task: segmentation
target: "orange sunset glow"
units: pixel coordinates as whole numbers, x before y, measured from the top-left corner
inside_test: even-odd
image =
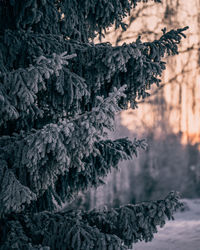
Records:
[[[129,17],[125,18],[129,28],[125,31],[109,29],[103,41],[108,41],[115,45],[120,45],[124,43],[129,43],[133,41],[137,38],[138,33],[141,34],[142,41],[151,41],[161,35],[161,30],[165,27],[169,30],[173,28],[183,27],[189,25],[189,29],[186,33],[188,37],[182,41],[180,47],[180,54],[166,59],[167,63],[167,68],[162,78],[161,86],[156,98],[163,99],[165,103],[165,114],[160,114],[157,109],[156,114],[151,104],[156,97],[153,95],[140,104],[138,110],[128,110],[121,113],[121,121],[122,125],[127,126],[129,130],[140,133],[147,126],[152,126],[156,119],[161,122],[166,122],[173,132],[181,134],[183,143],[200,143],[200,48],[200,0],[188,1],[182,0],[175,3],[169,0],[161,4],[154,5],[152,2],[146,4],[150,7],[144,7],[142,3],[132,15],[132,19]],[[156,88],[150,91],[153,94]]]

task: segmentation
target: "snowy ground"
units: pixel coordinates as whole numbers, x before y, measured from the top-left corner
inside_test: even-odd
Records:
[[[200,250],[200,199],[191,200],[186,199],[182,200],[189,206],[189,210],[187,211],[176,213],[175,217],[175,221],[168,221],[164,227],[164,228],[158,230],[158,233],[154,237],[153,241],[148,243],[143,243],[143,242],[135,244],[133,250]]]

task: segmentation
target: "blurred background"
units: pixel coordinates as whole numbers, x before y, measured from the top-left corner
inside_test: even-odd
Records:
[[[147,151],[140,151],[137,158],[130,161],[121,162],[118,171],[114,170],[105,180],[105,185],[99,187],[95,189],[90,190],[86,193],[80,194],[79,199],[74,202],[73,206],[89,209],[102,207],[105,205],[109,207],[116,207],[126,203],[133,203],[141,201],[164,198],[172,189],[180,192],[183,198],[200,198],[200,0],[163,0],[161,4],[152,2],[139,4],[125,20],[128,27],[126,31],[112,28],[106,31],[105,36],[101,42],[109,42],[116,46],[134,42],[140,34],[143,42],[158,39],[162,34],[162,30],[165,26],[168,30],[190,26],[186,33],[188,38],[183,39],[179,47],[180,54],[173,57],[166,58],[167,68],[162,77],[162,81],[159,87],[153,87],[150,92],[151,96],[143,100],[138,100],[138,109],[133,110],[129,109],[118,115],[116,119],[116,129],[114,133],[110,135],[113,138],[125,137],[142,139],[146,138],[148,145]]]

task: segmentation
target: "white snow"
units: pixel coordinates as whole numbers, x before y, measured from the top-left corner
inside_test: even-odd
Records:
[[[200,250],[200,199],[195,199],[191,200],[187,199],[182,200],[188,205],[189,209],[183,212],[179,212],[175,214],[175,221],[166,221],[166,225],[162,228],[158,228],[158,233],[154,235],[153,241],[148,243],[142,242],[135,244],[133,249],[136,250]]]

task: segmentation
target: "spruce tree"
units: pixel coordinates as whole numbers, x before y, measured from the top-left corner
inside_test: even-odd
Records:
[[[24,249],[57,250],[61,249],[72,250],[119,250],[126,249],[139,240],[149,241],[157,231],[157,225],[164,226],[166,218],[173,219],[173,213],[180,205],[177,194],[172,192],[164,200],[145,202],[134,205],[129,204],[116,209],[87,211],[77,210],[62,211],[58,208],[75,197],[80,192],[103,183],[103,179],[113,168],[117,168],[119,161],[128,159],[137,154],[137,149],[145,146],[144,141],[125,138],[110,140],[107,132],[113,129],[115,114],[129,106],[136,107],[136,98],[144,98],[153,83],[159,85],[161,73],[165,68],[164,56],[178,54],[178,46],[186,28],[168,31],[164,29],[160,39],[151,42],[142,42],[140,37],[133,43],[114,47],[109,43],[101,43],[95,44],[93,39],[97,36],[101,37],[105,29],[111,26],[126,28],[123,19],[141,0],[0,0],[0,7],[0,249]]]

